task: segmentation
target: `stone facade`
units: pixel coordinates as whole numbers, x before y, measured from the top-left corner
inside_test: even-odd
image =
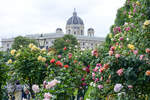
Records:
[[[74,10],[73,14],[74,15],[67,20],[66,29],[66,34],[70,34],[74,35],[77,39],[79,43],[81,48],[84,49],[92,49],[96,46],[101,44],[105,39],[106,38],[100,37],[96,37],[94,36],[95,32],[93,28],[89,28],[87,31],[87,36],[85,35],[84,30],[84,25],[83,20],[79,17],[77,16],[77,12],[75,11]],[[55,33],[51,33],[37,34],[26,35],[25,37],[32,38],[30,39],[35,39],[40,44],[41,48],[45,48],[47,49],[52,46],[54,41],[56,38],[60,38],[64,36],[65,35],[62,29],[61,28],[57,28]],[[14,39],[15,38],[10,38],[8,39],[2,39],[2,51],[6,51],[10,50],[10,49],[13,43]]]

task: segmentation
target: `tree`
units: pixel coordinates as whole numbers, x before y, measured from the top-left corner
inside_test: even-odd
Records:
[[[61,54],[62,53],[64,48],[66,48],[66,51],[68,51],[68,50],[72,52],[74,49],[77,44],[78,46],[78,43],[76,37],[75,37],[72,35],[65,35],[64,37],[60,38],[59,38],[55,40],[53,45],[52,48],[56,49],[58,54]]]
[[[21,46],[26,47],[31,43],[35,44],[36,46],[38,44],[35,40],[27,38],[28,37],[25,37],[19,36],[15,38],[14,41],[13,46],[12,44],[12,49],[16,49],[16,50],[20,49]]]

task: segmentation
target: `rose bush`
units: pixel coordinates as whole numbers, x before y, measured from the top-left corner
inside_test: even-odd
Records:
[[[110,97],[108,96],[118,99],[120,98],[120,94],[116,95],[120,92],[123,92],[127,95],[124,95],[122,99],[133,100],[131,99],[141,100],[149,97],[149,85],[150,79],[149,81],[150,57],[149,49],[150,47],[150,30],[149,15],[147,15],[147,9],[150,5],[149,1],[142,0],[136,1],[138,0],[127,0],[124,6],[120,9],[119,9],[117,18],[112,28],[112,33],[109,34],[106,39],[105,45],[102,50],[105,48],[105,49],[107,53],[99,54],[103,56],[104,57],[100,60],[101,66],[97,67],[95,63],[95,68],[91,69],[91,74],[93,81],[95,84],[94,86],[95,88],[91,90],[93,87],[89,86],[89,91],[87,91],[87,98],[100,98],[102,99]],[[120,90],[116,92],[114,90],[116,84],[122,84],[123,88]],[[96,71],[93,69],[97,69]],[[102,87],[104,88],[100,88],[100,86]],[[122,15],[119,14],[122,13]]]

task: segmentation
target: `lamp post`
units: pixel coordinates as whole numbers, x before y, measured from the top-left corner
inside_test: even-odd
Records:
[[[38,39],[40,49],[44,48],[46,39]]]
[[[40,49],[44,48],[46,39],[43,38],[43,34],[41,34],[40,38],[38,40],[39,45]]]

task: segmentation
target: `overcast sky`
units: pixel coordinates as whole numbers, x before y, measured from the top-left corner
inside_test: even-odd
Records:
[[[117,9],[123,6],[125,0],[0,0],[0,39],[3,38],[16,37],[14,36],[22,35],[38,33],[48,33],[55,32],[55,31],[57,27],[62,28],[65,33],[65,31],[66,21],[71,17],[74,9],[75,7],[79,17],[84,21],[86,35],[88,27],[91,27],[95,29],[95,36],[99,36],[104,37],[108,34],[110,26],[114,23],[114,20],[116,16]]]

